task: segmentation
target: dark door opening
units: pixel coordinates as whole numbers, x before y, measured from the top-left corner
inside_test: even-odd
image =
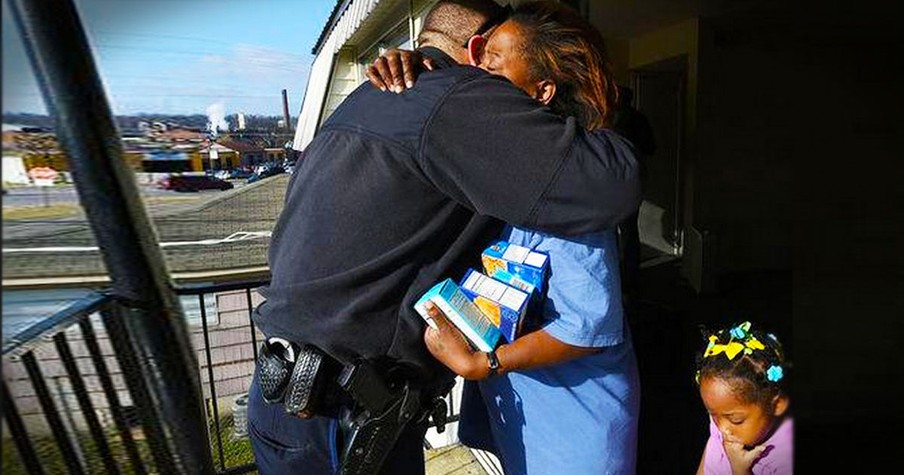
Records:
[[[685,55],[654,63],[632,70],[632,84],[635,108],[647,117],[652,129],[656,143],[655,154],[644,157],[647,173],[644,189],[644,200],[641,207],[638,225],[642,247],[641,258],[642,262],[667,256],[680,254],[683,225],[681,217],[681,188],[685,103],[684,99],[687,68]]]

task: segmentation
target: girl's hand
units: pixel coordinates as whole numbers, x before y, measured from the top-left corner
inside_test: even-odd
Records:
[[[763,453],[766,449],[766,445],[759,445],[749,450],[745,449],[743,443],[735,437],[722,431],[723,448],[729,460],[733,475],[748,475],[752,473],[751,468],[753,464]]]
[[[484,379],[490,370],[485,355],[472,349],[463,334],[449,322],[445,316],[431,301],[425,305],[428,313],[436,324],[438,329],[428,326],[424,335],[425,344],[433,356],[458,375],[470,380]]]

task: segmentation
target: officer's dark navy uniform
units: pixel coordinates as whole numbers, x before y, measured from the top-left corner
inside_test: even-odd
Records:
[[[450,382],[454,375],[429,355],[423,342],[424,322],[411,306],[423,292],[446,276],[458,280],[469,266],[479,266],[479,252],[497,236],[503,222],[560,235],[576,235],[610,228],[639,207],[638,168],[629,145],[609,130],[586,134],[573,119],[564,120],[505,80],[472,67],[459,65],[438,49],[426,48],[421,51],[435,60],[436,71],[421,74],[415,87],[400,94],[379,91],[366,83],[353,92],[326,121],[304,152],[304,161],[291,179],[284,209],[273,234],[270,251],[271,285],[261,290],[266,300],[256,311],[255,322],[265,335],[317,346],[344,364],[363,358],[376,362],[380,370],[428,390]],[[249,410],[252,439],[261,473],[327,473],[338,464],[336,420],[320,417],[305,421],[286,414],[279,405],[264,405],[254,385]],[[413,427],[401,439],[385,465],[384,473],[423,473],[422,427]]]

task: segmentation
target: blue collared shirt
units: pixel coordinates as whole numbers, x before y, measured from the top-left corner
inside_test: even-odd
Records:
[[[525,322],[525,329],[542,328],[559,341],[576,346],[601,348],[599,353],[545,368],[514,372],[467,385],[463,395],[460,437],[466,444],[491,450],[499,456],[507,474],[537,474],[560,473],[578,474],[635,473],[640,390],[636,360],[621,302],[618,249],[614,230],[589,234],[569,240],[516,228],[507,228],[502,237],[510,242],[548,253],[550,257],[550,273],[546,298],[542,313]]]

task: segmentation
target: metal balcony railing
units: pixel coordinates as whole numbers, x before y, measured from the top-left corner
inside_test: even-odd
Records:
[[[249,443],[239,435],[226,435],[237,423],[224,407],[227,396],[239,396],[251,381],[258,340],[251,318],[255,288],[265,282],[228,283],[176,289],[166,268],[158,241],[130,170],[124,162],[121,141],[80,19],[72,0],[7,0],[61,143],[66,152],[75,186],[112,285],[105,292],[90,295],[8,340],[3,346],[3,379],[0,388],[3,410],[3,473],[146,473],[227,474],[251,472],[255,467]],[[208,319],[206,300],[210,294],[233,302],[244,299],[245,303],[229,313],[248,322],[225,321],[224,312],[218,309],[215,325]],[[201,328],[189,328],[176,294],[199,297]]]
[[[163,473],[166,462],[158,455],[167,448],[154,445],[154,439],[149,434],[163,429],[158,425],[152,427],[135,415],[141,411],[154,410],[139,368],[149,363],[141,358],[123,328],[123,312],[111,294],[97,293],[84,298],[6,341],[3,348],[3,413],[6,424],[3,441],[3,473]],[[232,411],[224,409],[224,402],[234,399],[236,389],[227,389],[225,396],[217,390],[236,378],[242,383],[239,395],[244,393],[251,381],[258,339],[251,317],[255,289],[266,282],[242,282],[179,288],[177,294],[198,297],[201,311],[200,324],[190,328],[194,349],[200,355],[198,370],[204,385],[205,407],[211,453],[217,474],[251,473],[255,468],[249,443],[242,430],[236,431]],[[244,301],[244,305],[232,304],[217,316],[218,324],[212,324],[206,309],[210,295]],[[231,341],[218,343],[211,338],[219,334],[229,334]],[[226,375],[221,369],[235,370],[239,364],[239,376]],[[225,348],[242,350],[230,353]]]
[[[28,473],[163,473],[156,454],[167,448],[154,445],[149,433],[162,430],[159,426],[150,427],[136,415],[154,409],[138,370],[148,362],[142,360],[123,328],[123,315],[115,298],[108,293],[96,293],[82,299],[7,340],[3,348],[2,407],[5,422],[3,444],[3,472],[7,474]],[[201,316],[190,328],[193,349],[199,355],[197,371],[203,384],[210,453],[217,474],[240,474],[256,470],[248,438],[229,403],[243,396],[251,382],[260,337],[251,318],[253,308],[260,299],[255,290],[267,281],[241,282],[184,286],[176,289],[177,295],[197,297]],[[458,420],[458,408],[451,394],[447,399],[450,423]],[[217,301],[217,315],[207,314],[211,297]]]

